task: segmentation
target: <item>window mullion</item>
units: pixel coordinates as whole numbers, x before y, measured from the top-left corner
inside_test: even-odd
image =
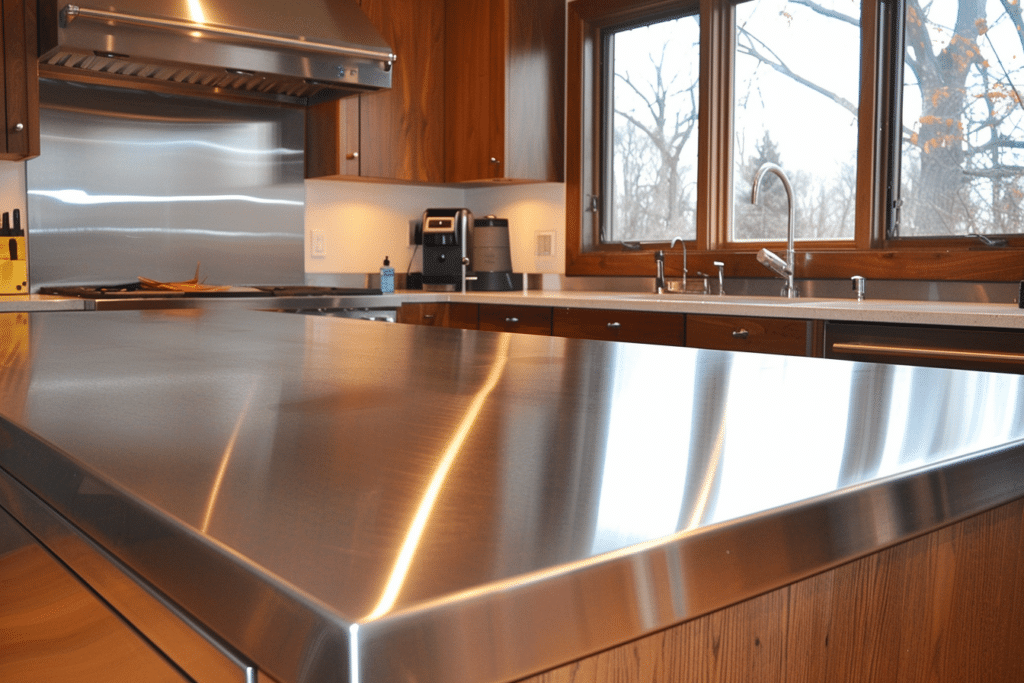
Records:
[[[719,249],[727,243],[732,209],[731,193],[732,152],[733,55],[735,42],[734,11],[732,3],[727,0],[701,0],[701,97],[700,104],[699,195],[697,211],[697,249]]]

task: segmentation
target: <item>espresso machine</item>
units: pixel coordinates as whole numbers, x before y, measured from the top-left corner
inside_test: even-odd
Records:
[[[422,280],[424,289],[451,291],[455,290],[464,291],[469,260],[471,227],[473,223],[472,213],[466,208],[431,208],[424,211],[421,230],[423,255]]]

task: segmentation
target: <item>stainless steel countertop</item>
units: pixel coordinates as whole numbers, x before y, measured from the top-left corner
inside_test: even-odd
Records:
[[[322,681],[483,683],[514,680],[744,599],[1024,495],[1024,376],[420,327],[253,311],[180,310],[30,314],[27,348],[0,368],[0,466],[281,683]]]
[[[0,295],[0,312],[64,311],[81,310],[86,310],[87,305],[84,300],[75,298],[35,294],[26,294],[22,295]]]

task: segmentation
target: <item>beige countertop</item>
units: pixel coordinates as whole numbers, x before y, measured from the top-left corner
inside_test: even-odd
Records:
[[[787,299],[775,296],[733,296],[727,295],[630,293],[624,292],[531,290],[524,292],[431,292],[401,291],[394,297],[401,303],[430,302],[458,302],[503,305],[519,305],[632,310],[731,316],[748,316],[930,325],[1024,329],[1024,310],[1011,303],[976,303],[872,299],[805,298]]]

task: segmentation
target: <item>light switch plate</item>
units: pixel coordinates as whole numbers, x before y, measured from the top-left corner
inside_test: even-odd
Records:
[[[322,230],[311,230],[310,237],[310,254],[312,258],[325,258],[326,256],[325,236]]]

